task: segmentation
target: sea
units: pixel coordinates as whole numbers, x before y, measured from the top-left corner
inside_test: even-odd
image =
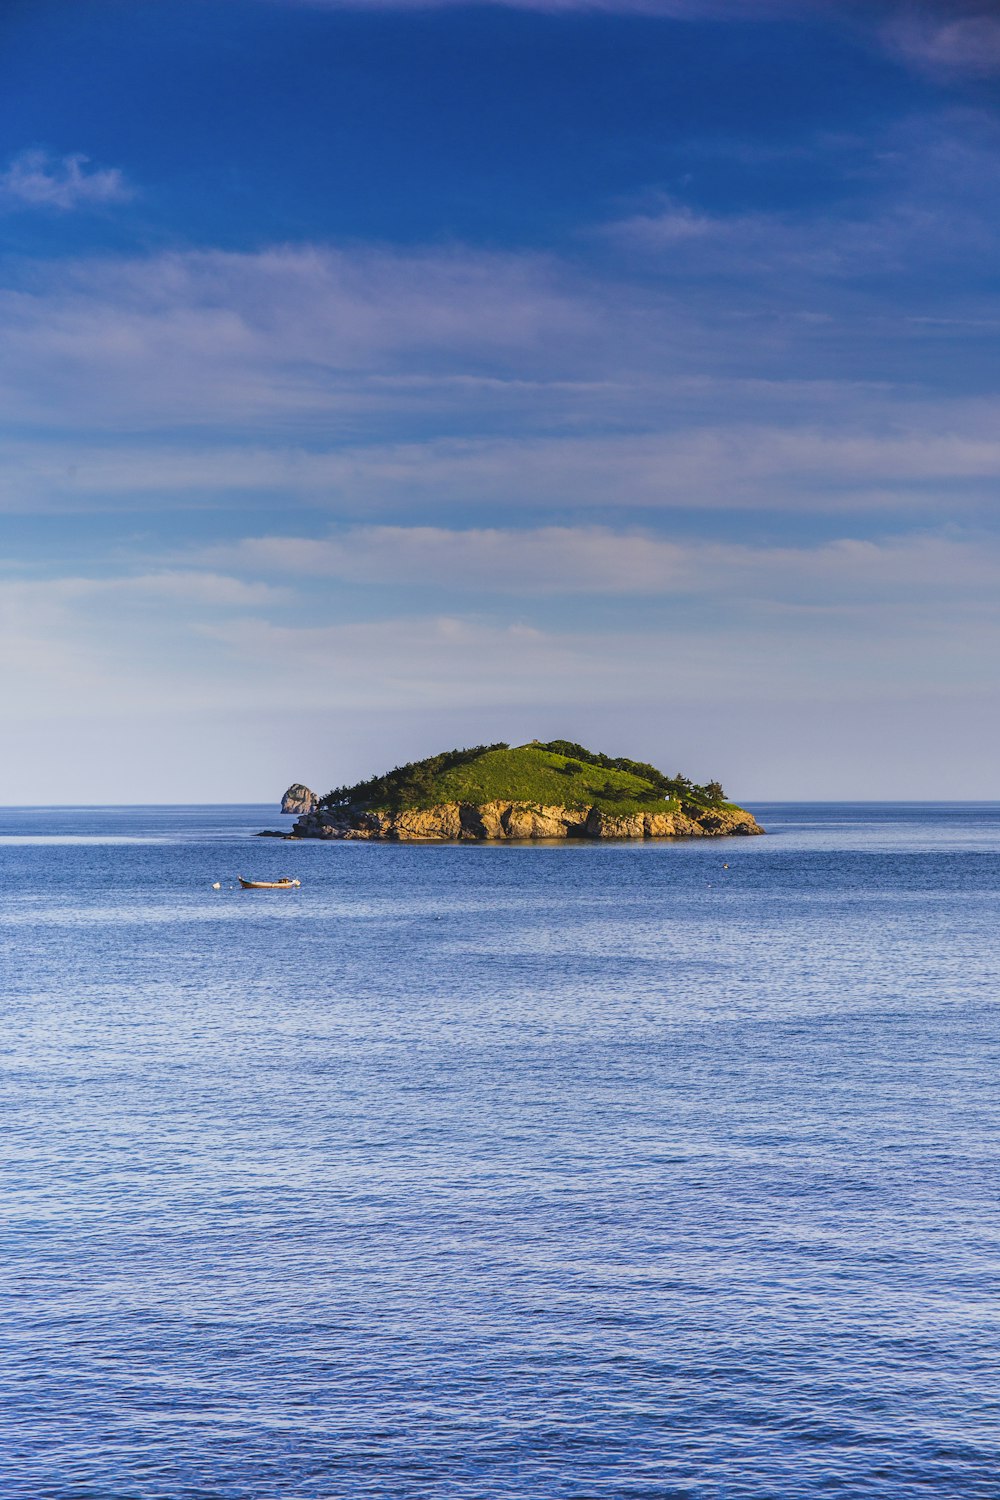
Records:
[[[395,846],[254,839],[278,815],[262,807],[17,808],[0,811],[2,1042],[0,1094],[0,1497],[5,1500],[768,1500],[1000,1496],[1000,805],[754,805],[768,837],[671,843]],[[242,891],[237,875],[301,880],[292,891]]]

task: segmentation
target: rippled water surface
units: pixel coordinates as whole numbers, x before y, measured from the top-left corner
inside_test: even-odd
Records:
[[[246,837],[276,819],[269,809],[8,810],[0,813],[3,992],[0,1495],[6,1500],[332,1500],[337,1497],[563,1500],[943,1496],[995,1500],[1000,1490],[1000,807],[795,806],[755,808],[770,837],[694,844],[437,847],[289,844]],[[235,873],[300,877],[293,893],[232,890]]]

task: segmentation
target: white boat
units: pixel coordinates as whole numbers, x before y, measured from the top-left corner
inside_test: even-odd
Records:
[[[248,880],[241,876],[237,876],[242,889],[289,889],[299,887],[302,883],[297,879],[282,878],[276,881],[258,881]]]

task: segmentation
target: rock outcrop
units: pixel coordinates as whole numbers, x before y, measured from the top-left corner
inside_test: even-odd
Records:
[[[308,814],[314,811],[318,806],[319,798],[312,790],[302,784],[295,783],[291,785],[284,794],[281,803],[281,813],[286,814]]]
[[[407,809],[396,812],[312,808],[304,811],[293,827],[293,836],[304,838],[427,842],[528,840],[578,838],[591,839],[631,839],[755,835],[763,832],[750,813],[741,809],[722,806],[690,816],[681,812],[640,812],[617,816],[597,807],[569,807],[498,801],[482,804],[448,803],[426,809]]]

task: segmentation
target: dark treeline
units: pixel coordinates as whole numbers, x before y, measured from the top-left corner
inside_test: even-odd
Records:
[[[492,751],[510,749],[505,741],[444,752],[420,761],[397,766],[392,771],[352,785],[334,788],[319,800],[323,809],[383,807],[395,812],[433,800],[437,794],[437,782],[441,776]],[[533,747],[568,758],[567,764],[560,768],[569,779],[581,773],[584,765],[630,774],[646,783],[646,787],[640,790],[620,787],[608,779],[598,794],[602,802],[634,803],[639,802],[655,803],[672,798],[694,810],[724,802],[726,793],[717,781],[700,786],[681,774],[669,777],[650,764],[593,752],[574,742],[557,740],[547,743],[533,742]]]
[[[320,799],[320,807],[328,809],[346,806],[384,806],[395,812],[414,805],[434,794],[436,779],[450,770],[474,760],[491,751],[509,749],[505,741],[444,752],[418,762],[408,763],[389,772],[349,786],[335,788]]]
[[[569,774],[572,763],[585,763],[604,769],[628,773],[651,784],[652,793],[640,794],[605,783],[601,795],[604,800],[630,801],[641,800],[656,801],[666,797],[675,797],[683,803],[698,805],[714,805],[725,801],[724,789],[717,780],[700,786],[679,772],[671,778],[650,764],[634,761],[624,757],[613,758],[601,753],[593,752],[574,742],[556,740],[536,746],[541,749],[570,758],[570,763],[564,768]]]

